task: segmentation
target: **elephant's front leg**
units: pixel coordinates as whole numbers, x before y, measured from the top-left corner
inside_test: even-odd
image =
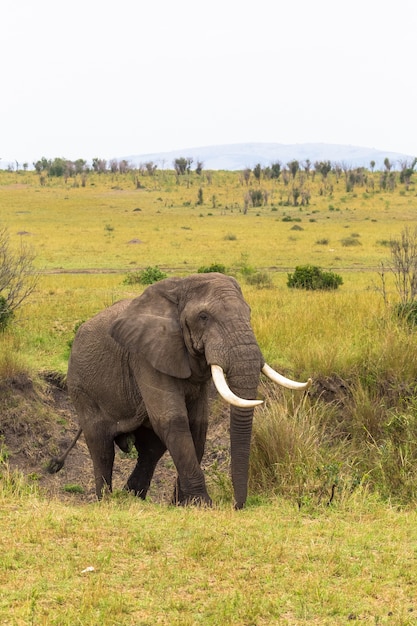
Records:
[[[137,379],[139,387],[153,430],[165,445],[171,455],[177,471],[183,495],[182,503],[197,502],[211,504],[206,488],[204,476],[200,466],[201,449],[197,452],[190,426],[187,406],[185,399],[185,381],[164,374],[156,370],[148,363],[144,362],[137,373]]]
[[[211,505],[211,501],[208,495],[206,488],[204,475],[200,465],[190,428],[187,415],[178,415],[176,416],[171,416],[167,425],[163,428],[164,434],[162,435],[173,460],[177,471],[180,488],[178,499],[180,504],[187,504],[191,503]]]
[[[194,444],[197,460],[200,466],[204,454],[208,424],[208,389],[207,385],[203,385],[199,390],[197,398],[187,403],[188,416],[190,429]],[[182,487],[179,476],[177,476],[172,502],[175,504],[182,504],[187,498]],[[211,500],[209,497],[209,504],[211,504]]]

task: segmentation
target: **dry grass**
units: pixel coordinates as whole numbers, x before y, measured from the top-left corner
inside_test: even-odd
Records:
[[[60,624],[146,625],[243,624],[347,624],[351,619],[382,624],[412,625],[416,608],[412,545],[417,541],[417,521],[415,511],[400,512],[368,499],[365,506],[362,499],[337,508],[323,508],[306,514],[281,499],[251,507],[238,514],[228,509],[208,510],[177,509],[145,504],[117,496],[111,501],[83,507],[63,505],[56,501],[44,502],[35,494],[26,491],[16,478],[13,493],[0,489],[1,512],[0,537],[2,544],[0,578],[2,593],[0,601],[0,621],[4,624]]]

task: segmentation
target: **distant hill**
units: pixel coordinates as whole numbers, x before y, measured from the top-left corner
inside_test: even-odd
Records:
[[[379,150],[372,148],[344,145],[317,143],[293,144],[289,145],[274,143],[242,143],[234,144],[188,148],[165,152],[144,154],[121,157],[136,165],[152,161],[157,164],[159,169],[172,169],[172,164],[175,159],[180,157],[193,158],[193,168],[197,161],[202,161],[204,169],[213,170],[242,170],[246,168],[252,168],[259,163],[264,167],[279,160],[283,165],[292,160],[304,161],[308,158],[313,164],[317,161],[330,161],[334,163],[342,163],[354,168],[363,166],[369,169],[371,161],[375,161],[376,169],[384,169],[384,159],[388,158],[394,168],[398,168],[398,161],[411,160],[415,155],[406,155],[399,153]]]

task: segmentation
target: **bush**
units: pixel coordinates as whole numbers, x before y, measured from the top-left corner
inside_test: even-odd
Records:
[[[224,274],[226,274],[226,267],[222,264],[219,263],[215,263],[211,265],[206,267],[201,267],[196,271],[199,273],[209,273],[216,272]]]
[[[246,280],[247,284],[257,287],[258,289],[267,288],[272,288],[273,282],[271,276],[265,271],[258,271],[253,273],[246,276]]]
[[[417,326],[417,301],[413,300],[405,303],[401,302],[396,304],[394,308],[396,314],[400,319],[404,319],[407,323],[414,327]],[[0,318],[0,324],[1,322],[1,316]]]
[[[358,246],[362,245],[358,238],[352,235],[352,236],[344,238],[341,241],[342,246],[347,247]]]
[[[249,191],[250,199],[253,207],[262,207],[264,203],[264,193],[260,190],[253,190],[253,189]]]
[[[0,331],[3,331],[7,326],[11,320],[13,316],[13,312],[8,302],[4,296],[0,296]]]
[[[34,290],[38,281],[38,274],[34,268],[34,262],[35,256],[32,250],[22,242],[19,249],[16,251],[11,250],[9,235],[6,228],[0,228],[0,329],[4,330],[13,317],[15,311],[22,303]]]
[[[343,280],[341,276],[332,272],[326,272],[322,270],[319,267],[311,265],[305,265],[303,266],[297,266],[294,273],[288,275],[287,286],[291,288],[296,288],[310,290],[330,290],[337,289],[339,285],[343,285]]]
[[[150,266],[145,269],[139,272],[132,272],[127,275],[122,283],[130,285],[135,284],[149,285],[164,279],[167,277],[167,274],[162,271],[156,266]]]

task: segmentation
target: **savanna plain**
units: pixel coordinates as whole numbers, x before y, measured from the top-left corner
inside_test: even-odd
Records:
[[[400,314],[401,293],[392,264],[392,242],[406,232],[413,238],[417,211],[417,191],[412,177],[404,184],[397,173],[370,171],[344,172],[336,169],[326,173],[299,170],[280,178],[236,172],[187,172],[180,176],[172,170],[74,175],[68,178],[39,176],[32,171],[0,172],[0,228],[6,228],[12,250],[32,249],[38,278],[35,288],[0,335],[0,623],[10,625],[169,625],[372,624],[417,625],[417,331],[411,318]],[[157,483],[145,503],[119,489],[99,503],[85,493],[85,475],[92,475],[92,464],[85,463],[51,489],[44,466],[76,422],[54,402],[56,393],[65,394],[65,375],[71,342],[78,324],[120,298],[137,296],[145,287],[133,279],[147,268],[158,268],[169,276],[183,276],[216,265],[237,278],[252,311],[252,324],[266,361],[283,373],[299,380],[314,379],[308,394],[278,390],[262,379],[259,391],[265,403],[255,411],[248,504],[243,511],[233,511],[226,444],[212,445],[205,469],[214,509],[170,507]],[[287,287],[288,274],[307,264],[341,275],[343,283],[335,290],[306,290]],[[210,438],[222,428],[227,435],[227,417],[221,402],[213,400]]]

